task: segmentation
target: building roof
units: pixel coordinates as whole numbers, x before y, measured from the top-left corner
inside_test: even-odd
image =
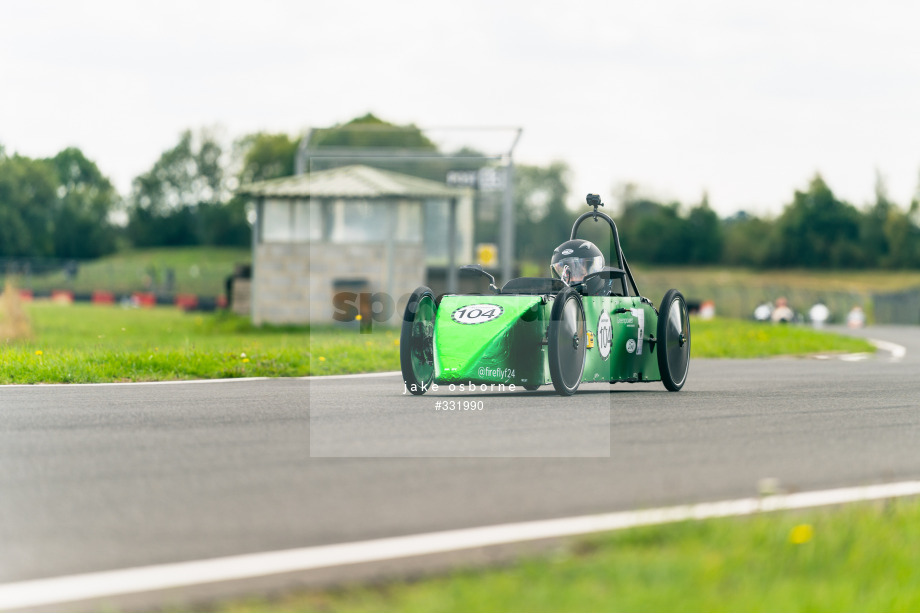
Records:
[[[291,198],[382,198],[389,197],[420,198],[455,197],[462,195],[466,190],[453,188],[442,183],[404,174],[362,165],[351,165],[336,168],[257,182],[242,186],[237,192],[253,196]]]

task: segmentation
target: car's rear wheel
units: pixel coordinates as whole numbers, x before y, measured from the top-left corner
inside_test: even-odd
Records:
[[[672,288],[665,295],[660,305],[657,332],[658,336],[657,355],[662,382],[669,391],[679,391],[685,384],[689,369],[690,355],[690,325],[687,305],[682,293]]]
[[[400,358],[402,375],[407,389],[410,393],[417,395],[424,394],[431,385],[434,375],[434,325],[437,308],[433,294],[429,288],[421,286],[411,295],[404,313],[400,341]]]
[[[551,377],[554,388],[561,395],[568,396],[573,394],[579,386],[585,365],[586,349],[586,330],[584,309],[580,295],[571,288],[565,288],[556,295],[552,309],[548,331],[548,358]]]

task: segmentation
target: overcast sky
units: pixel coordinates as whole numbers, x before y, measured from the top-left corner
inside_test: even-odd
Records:
[[[649,2],[357,2],[328,0],[324,2],[156,2],[0,1],[0,142],[8,151],[36,157],[50,156],[70,144],[80,147],[126,193],[133,177],[145,171],[185,128],[220,125],[227,139],[260,129],[298,134],[310,126],[328,126],[370,112],[390,121],[428,126],[519,126],[525,129],[514,158],[524,164],[563,159],[573,167],[573,202],[591,190],[611,199],[615,185],[635,181],[653,196],[693,203],[707,190],[712,206],[725,215],[741,209],[774,214],[819,170],[838,195],[858,205],[872,201],[877,170],[886,179],[891,197],[908,205],[920,179],[920,2],[738,2],[734,0]]]

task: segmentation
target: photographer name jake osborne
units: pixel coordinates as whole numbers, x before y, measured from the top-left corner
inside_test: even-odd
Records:
[[[458,384],[451,384],[448,386],[440,386],[436,383],[432,383],[427,386],[423,383],[418,384],[418,388],[414,383],[411,389],[404,380],[404,389],[402,393],[404,395],[411,393],[416,394],[419,392],[431,392],[435,393],[446,390],[450,392],[502,392],[506,391],[515,392],[516,388],[515,384],[493,383],[489,384],[476,384],[471,382]]]

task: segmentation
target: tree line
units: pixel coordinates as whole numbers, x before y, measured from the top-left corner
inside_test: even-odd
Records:
[[[631,262],[661,265],[717,265],[759,268],[920,268],[920,198],[914,198],[909,207],[903,208],[890,199],[881,180],[876,183],[875,202],[861,209],[838,198],[820,175],[815,175],[805,190],[795,190],[792,199],[777,218],[758,217],[742,211],[723,220],[712,210],[705,193],[699,202],[688,206],[678,202],[661,202],[642,195],[635,185],[623,186],[606,212],[616,221],[623,250]],[[569,210],[565,204],[572,201],[568,189],[568,168],[561,162],[544,167],[519,166],[516,171],[516,196],[518,257],[540,264],[547,260],[554,247],[566,239],[576,213],[588,211],[583,201],[577,203],[578,210]],[[606,224],[583,223],[578,236],[594,241],[606,252],[609,230]]]
[[[51,158],[33,159],[16,154],[8,155],[0,146],[0,257],[19,257],[92,258],[115,251],[117,243],[117,234],[107,218],[118,201],[118,196],[112,184],[78,148],[67,148]]]
[[[90,259],[131,247],[210,245],[247,247],[251,240],[251,218],[246,200],[234,192],[242,184],[294,174],[299,138],[282,133],[247,134],[226,148],[210,130],[184,131],[175,145],[162,153],[150,169],[135,178],[129,194],[119,195],[108,178],[76,147],[67,148],[50,158],[31,158],[0,149],[0,257]],[[861,208],[838,198],[818,174],[804,190],[796,191],[779,216],[770,219],[742,212],[722,220],[711,208],[705,194],[698,203],[661,202],[642,195],[635,185],[622,186],[608,212],[616,219],[623,248],[631,261],[665,265],[738,265],[762,268],[903,268],[920,266],[920,204],[917,197],[905,208],[891,201],[881,181],[877,181],[875,202]],[[569,169],[562,161],[543,166],[516,165],[514,176],[517,259],[543,264],[558,244],[567,239],[575,214],[586,209],[580,197],[570,194]],[[311,135],[310,148],[388,148],[428,152],[430,157],[413,161],[379,158],[376,164],[393,166],[393,170],[443,181],[447,171],[481,166],[481,153],[466,149],[441,156],[436,146],[414,125],[396,126],[369,114]],[[477,219],[476,241],[497,241],[497,223]],[[585,236],[605,246],[607,228],[584,223]]]
[[[228,151],[209,130],[186,131],[181,134],[176,145],[163,152],[149,170],[134,178],[129,194],[121,196],[95,163],[73,146],[49,158],[32,158],[18,154],[9,154],[0,145],[0,257],[16,258],[92,259],[131,247],[178,246],[248,246],[251,241],[251,225],[245,199],[234,194],[235,187],[244,182],[292,174],[296,141],[285,135],[250,135],[237,140]]]
[[[771,219],[740,212],[722,220],[711,210],[705,196],[697,205],[685,207],[678,203],[661,203],[638,197],[629,189],[624,191],[618,220],[624,249],[631,259],[647,263],[672,265],[685,264],[743,266],[758,268],[816,268],[821,269],[908,268],[920,266],[920,203],[916,197],[906,209],[891,201],[881,180],[877,181],[874,203],[861,208],[838,198],[818,173],[805,189],[796,191],[779,216]]]

